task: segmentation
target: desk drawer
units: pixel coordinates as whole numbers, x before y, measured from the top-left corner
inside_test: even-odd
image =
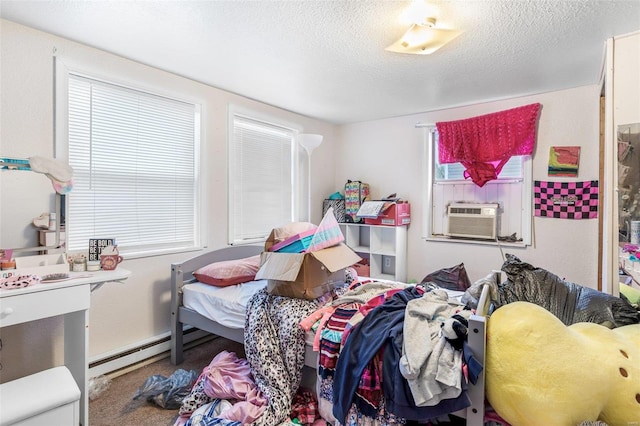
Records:
[[[88,285],[80,285],[80,286],[57,288],[12,296],[7,296],[0,298],[0,327],[4,327],[12,325],[63,314],[76,311],[88,309],[90,305],[90,290]]]

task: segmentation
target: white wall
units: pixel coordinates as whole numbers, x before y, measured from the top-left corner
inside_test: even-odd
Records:
[[[231,103],[301,125],[305,132],[324,134],[324,142],[313,154],[312,206],[321,206],[322,198],[333,190],[334,158],[340,154],[335,148],[334,126],[260,103],[162,71],[86,46],[4,20],[0,20],[0,87],[1,91],[0,156],[23,158],[37,155],[51,157],[53,153],[53,52],[55,48],[59,57],[87,64],[113,75],[124,73],[149,85],[182,94],[186,97],[200,99],[204,107],[204,131],[202,155],[206,162],[204,177],[208,203],[208,235],[206,239],[209,249],[219,248],[227,244],[227,180],[226,176],[227,106]],[[93,358],[169,332],[170,262],[181,261],[198,253],[191,253],[126,260],[121,266],[132,271],[132,277],[123,284],[109,283],[91,295],[89,354]],[[36,246],[36,229],[30,224],[33,218],[52,209],[53,191],[48,179],[40,174],[7,170],[0,172],[0,247]],[[36,323],[3,328],[0,361],[2,365],[1,382],[63,363],[61,347],[62,328],[60,317]],[[312,221],[319,222],[322,210],[318,208],[313,210]]]
[[[424,188],[423,165],[424,129],[415,128],[416,122],[434,124],[439,121],[457,120],[537,102],[542,104],[538,129],[537,142],[533,158],[533,179],[538,180],[561,180],[547,177],[549,147],[555,145],[572,145],[581,146],[578,180],[598,180],[599,149],[599,86],[585,86],[574,89],[431,112],[341,126],[339,130],[340,156],[336,158],[337,165],[335,185],[337,189],[342,188],[347,179],[361,180],[370,184],[374,199],[396,192],[399,196],[411,202],[412,222],[408,230],[408,278],[419,280],[434,270],[463,262],[472,281],[485,276],[493,269],[499,269],[503,261],[497,246],[425,241],[421,238]],[[567,280],[597,289],[598,220],[566,220],[547,218],[533,218],[533,246],[525,248],[504,248],[505,253],[512,253],[529,263],[546,269]]]

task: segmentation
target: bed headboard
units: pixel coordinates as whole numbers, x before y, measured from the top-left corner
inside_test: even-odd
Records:
[[[490,293],[490,286],[485,284],[482,288],[480,298],[479,296],[476,314],[484,317],[488,316],[491,302]],[[499,279],[499,272],[497,272]],[[500,281],[495,281],[498,282]]]
[[[181,303],[181,289],[184,284],[193,280],[193,272],[199,268],[210,264],[210,263],[244,258],[260,254],[264,249],[264,245],[241,245],[237,246],[229,246],[221,249],[205,252],[181,262],[171,264],[171,284],[172,300]]]

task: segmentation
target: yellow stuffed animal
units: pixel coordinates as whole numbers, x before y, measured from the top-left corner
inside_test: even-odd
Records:
[[[488,320],[485,372],[487,399],[496,412],[513,426],[575,426],[584,421],[600,420],[611,426],[640,425],[640,324],[629,325],[613,329],[591,323],[578,323],[567,327],[555,316],[540,306],[526,302],[515,302],[498,308]]]

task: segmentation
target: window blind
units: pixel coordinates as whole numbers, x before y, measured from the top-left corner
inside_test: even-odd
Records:
[[[465,180],[464,175],[465,167],[459,162],[454,163],[440,164],[438,160],[438,140],[437,131],[435,131],[434,160],[435,158],[435,181],[442,181]],[[498,180],[503,179],[521,179],[523,176],[523,156],[512,156],[503,167],[498,176]]]
[[[259,241],[265,239],[273,228],[293,221],[295,196],[294,185],[294,130],[234,113],[232,117],[229,156],[229,218],[230,244]]]
[[[145,253],[195,247],[200,244],[198,234],[197,152],[199,111],[195,105],[75,75],[69,75],[68,138],[69,162],[74,170],[74,189],[68,196],[67,239],[68,250],[86,250],[90,238],[115,238],[121,252]]]

